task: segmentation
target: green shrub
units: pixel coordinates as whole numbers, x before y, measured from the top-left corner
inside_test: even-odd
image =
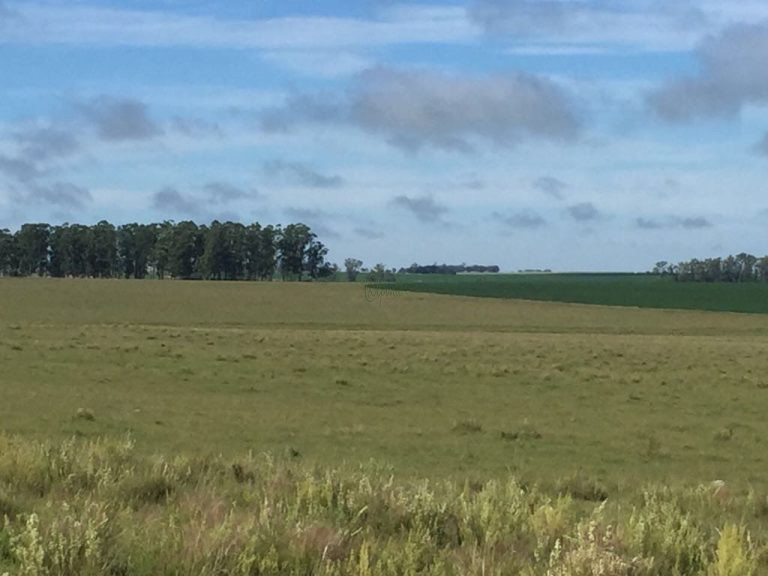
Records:
[[[710,576],[753,576],[757,570],[757,566],[754,548],[749,535],[743,527],[739,527],[733,524],[727,524],[720,533],[716,553],[716,559],[710,570]]]

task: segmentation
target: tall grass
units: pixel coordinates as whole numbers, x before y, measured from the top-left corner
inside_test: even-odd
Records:
[[[371,465],[351,472],[305,467],[292,461],[250,454],[234,461],[221,458],[148,458],[137,455],[131,440],[73,440],[58,444],[40,443],[0,435],[0,501],[4,518],[0,532],[0,574],[27,576],[120,575],[411,575],[520,574],[526,576],[752,576],[768,570],[762,534],[750,533],[746,526],[765,510],[753,498],[725,500],[708,486],[677,490],[648,488],[631,507],[611,506],[611,502],[574,501],[570,495],[523,485],[513,479],[471,483],[398,481],[387,471]]]

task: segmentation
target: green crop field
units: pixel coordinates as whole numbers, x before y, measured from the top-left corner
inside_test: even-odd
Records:
[[[732,552],[749,566],[760,561],[767,507],[768,319],[763,315],[609,307],[379,290],[356,284],[229,283],[157,281],[2,279],[0,285],[0,513],[16,519],[0,531],[0,574],[99,574],[107,568],[121,574],[381,574],[410,573],[400,561],[441,573],[610,574],[752,574],[757,572],[712,572],[719,559]],[[37,537],[44,549],[75,542],[78,530],[102,519],[111,530],[102,543],[110,555],[95,569],[82,551],[67,572],[48,551],[46,570],[33,571]],[[497,289],[506,294],[514,282],[445,282],[447,290]],[[227,543],[199,539],[212,526],[228,536]],[[248,549],[243,525],[265,538]],[[595,572],[592,562],[615,562],[615,571]],[[755,542],[738,529],[719,533],[729,523],[751,529]],[[605,281],[574,277],[573,284],[605,286]],[[270,521],[265,501],[286,513]],[[653,279],[631,279],[639,286],[668,286]],[[338,562],[325,558],[338,544]],[[148,556],[143,569],[134,546]],[[604,531],[621,528],[615,542]],[[43,527],[29,525],[32,510]],[[256,560],[243,568],[249,549]],[[588,536],[590,521],[601,536]],[[675,561],[691,570],[674,572]]]
[[[768,313],[768,283],[721,283],[675,282],[672,278],[643,274],[531,274],[465,275],[414,275],[404,274],[397,277],[398,282],[374,285],[376,288],[406,291],[492,298],[507,298],[632,307],[740,312],[745,313]]]

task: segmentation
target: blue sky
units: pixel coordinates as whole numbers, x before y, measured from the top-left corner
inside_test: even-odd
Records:
[[[63,2],[0,1],[0,227],[14,228],[26,221],[70,222],[234,219],[272,223],[307,222],[329,246],[334,262],[350,257],[391,266],[436,262],[500,264],[504,269],[646,270],[657,260],[677,260],[744,251],[768,254],[766,179],[768,165],[768,4],[758,1],[677,0],[485,0],[410,2],[387,0],[328,1],[252,0],[239,2],[98,0]]]

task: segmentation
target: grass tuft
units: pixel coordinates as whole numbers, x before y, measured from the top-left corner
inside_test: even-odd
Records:
[[[483,428],[482,425],[473,419],[468,419],[454,422],[451,428],[452,432],[463,435],[472,434],[478,434],[483,432]]]
[[[78,408],[75,414],[74,419],[83,421],[92,422],[96,419],[94,414],[92,410],[83,408]]]

